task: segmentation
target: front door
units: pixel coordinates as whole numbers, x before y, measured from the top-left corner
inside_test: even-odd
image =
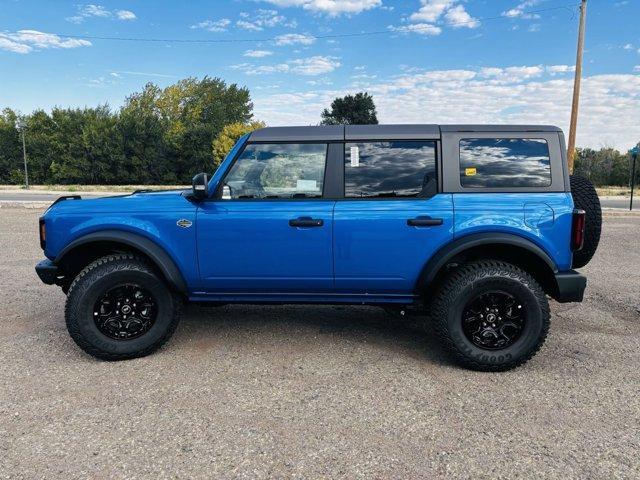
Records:
[[[322,199],[328,145],[324,143],[291,143],[253,144],[249,143],[228,171],[216,198],[203,202],[198,210],[197,224],[198,254],[202,287],[209,294],[262,294],[330,291],[333,287],[332,219],[334,201]]]
[[[334,211],[335,286],[337,291],[347,293],[412,295],[424,265],[438,249],[453,239],[453,207],[451,194],[438,193],[436,158],[436,143],[432,141],[359,141],[347,143],[345,147],[345,199],[337,202]]]

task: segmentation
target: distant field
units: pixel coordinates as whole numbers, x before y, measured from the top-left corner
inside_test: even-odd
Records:
[[[630,196],[630,190],[628,187],[612,186],[607,186],[605,187],[600,187],[596,188],[599,196]]]

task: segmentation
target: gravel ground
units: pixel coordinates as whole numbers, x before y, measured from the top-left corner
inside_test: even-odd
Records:
[[[4,307],[0,323],[0,478],[198,477],[203,478],[325,477],[340,478],[513,478],[533,476],[555,478],[640,478],[640,217],[607,217],[599,254],[585,270],[591,280],[584,304],[552,305],[553,317],[549,340],[536,357],[521,369],[501,374],[476,373],[452,366],[431,336],[392,322],[382,310],[368,307],[281,307],[235,306],[213,308],[190,306],[177,332],[166,347],[150,357],[121,363],[103,363],[83,354],[68,336],[63,321],[64,296],[58,288],[41,285],[32,267],[42,256],[37,240],[37,209],[0,209],[0,304]]]

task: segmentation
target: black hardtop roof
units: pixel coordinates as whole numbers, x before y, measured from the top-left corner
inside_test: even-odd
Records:
[[[440,139],[442,133],[464,133],[469,132],[486,133],[490,132],[501,133],[534,132],[558,132],[562,130],[556,126],[542,125],[444,125],[422,124],[392,124],[390,125],[360,125],[310,126],[268,127],[257,130],[250,134],[249,141],[256,142],[319,141],[368,140],[383,140]]]

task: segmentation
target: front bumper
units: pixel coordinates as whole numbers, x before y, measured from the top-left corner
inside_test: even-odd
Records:
[[[583,299],[585,288],[586,288],[587,280],[585,276],[573,270],[571,270],[566,272],[556,273],[555,276],[557,287],[557,291],[553,298],[560,303],[577,302],[581,302]]]
[[[51,260],[46,259],[41,261],[37,264],[35,268],[36,272],[43,283],[50,285],[56,284],[59,277],[59,271],[58,266],[54,264]]]

